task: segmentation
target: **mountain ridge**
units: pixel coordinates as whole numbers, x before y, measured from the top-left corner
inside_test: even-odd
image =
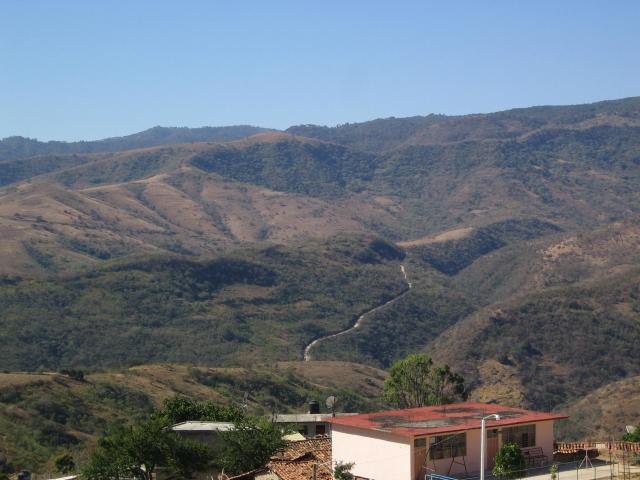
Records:
[[[126,136],[112,137],[96,140],[70,142],[56,141],[43,142],[36,139],[19,136],[6,137],[0,140],[0,161],[31,157],[40,154],[104,153],[169,144],[199,141],[227,141],[248,136],[261,132],[272,131],[271,129],[246,125],[223,127],[199,127],[195,128],[181,127],[164,127],[158,126]]]
[[[633,340],[640,332],[640,271],[640,97],[573,107],[540,107],[465,117],[430,116],[380,120],[331,128],[305,127],[259,133],[225,141],[182,142],[114,152],[43,155],[0,162],[0,327],[2,363],[12,369],[113,368],[153,362],[234,366],[301,360],[304,346],[316,338],[328,337],[313,348],[313,361],[346,360],[384,369],[409,353],[424,352],[464,373],[475,398],[533,408],[575,411],[591,399],[599,403],[616,385],[637,396],[640,359]],[[371,313],[358,329],[331,338],[355,323],[358,316],[397,296],[406,286],[400,266],[413,288],[395,302]],[[631,422],[633,411],[621,394],[615,397],[623,416],[599,406],[611,422]],[[575,425],[565,430],[567,438],[577,438],[585,432]],[[619,432],[619,425],[599,425],[597,432]],[[584,368],[583,360],[599,368]]]

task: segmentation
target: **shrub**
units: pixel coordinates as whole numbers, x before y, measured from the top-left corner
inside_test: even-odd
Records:
[[[492,472],[495,477],[505,480],[519,478],[524,476],[526,465],[525,459],[520,447],[514,443],[507,443],[502,446],[496,455]]]

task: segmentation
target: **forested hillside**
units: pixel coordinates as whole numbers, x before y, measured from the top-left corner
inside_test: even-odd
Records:
[[[0,140],[0,161],[15,160],[40,155],[111,152],[169,144],[190,142],[215,141],[228,141],[271,130],[263,128],[243,125],[241,126],[189,128],[165,127],[156,127],[131,135],[120,137],[115,137],[93,141],[68,142],[54,141],[43,142],[33,139],[18,136],[10,137]]]
[[[40,280],[5,279],[0,286],[0,304],[3,312],[0,339],[4,347],[0,353],[0,365],[9,370],[35,370],[39,368],[99,367],[129,365],[151,362],[198,363],[208,365],[227,365],[300,358],[303,346],[317,336],[347,326],[352,318],[376,303],[383,303],[404,288],[397,257],[373,239],[337,239],[329,243],[310,243],[297,247],[272,246],[245,250],[209,259],[193,259],[178,255],[113,261],[85,273]]]
[[[103,433],[145,417],[154,409],[161,407],[164,400],[179,395],[199,400],[210,400],[219,405],[240,405],[247,393],[246,405],[250,413],[267,415],[276,412],[300,411],[307,408],[309,399],[323,400],[329,395],[338,396],[340,411],[365,411],[379,407],[378,399],[386,373],[366,366],[341,362],[316,362],[302,365],[283,362],[273,365],[255,365],[248,368],[204,368],[165,364],[143,366],[92,373],[79,370],[38,373],[0,373],[0,416],[2,465],[5,469],[26,466],[39,471],[54,472],[53,462],[59,455],[71,453],[77,459],[82,459]],[[330,374],[337,369],[343,373],[339,378]]]
[[[223,367],[302,360],[303,350],[312,340],[349,329],[361,314],[372,311],[359,328],[316,344],[311,361],[342,360],[384,369],[406,354],[423,351],[464,373],[473,398],[538,408],[565,410],[595,417],[597,408],[611,420],[615,416],[599,403],[617,384],[637,397],[640,359],[640,290],[640,99],[632,98],[588,105],[527,108],[489,114],[381,119],[332,127],[305,125],[278,132],[242,127],[219,130],[156,129],[116,140],[30,146],[12,139],[3,141],[0,157],[0,329],[0,364],[7,370],[124,368],[154,362]],[[600,425],[596,431],[616,433],[632,418],[633,409],[624,407],[610,426]],[[562,430],[567,438],[588,435],[574,425]],[[281,405],[299,406],[302,398],[295,395]],[[402,294],[396,302],[375,308]],[[619,395],[611,400],[627,405]]]

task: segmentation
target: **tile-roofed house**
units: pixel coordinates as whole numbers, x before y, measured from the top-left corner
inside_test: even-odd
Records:
[[[313,465],[317,463],[316,472],[316,476],[317,480],[328,480],[332,479],[331,459],[331,440],[327,438],[317,438],[291,443],[285,451],[272,457],[267,467],[269,471],[277,475],[280,480],[311,480],[313,477]]]
[[[313,453],[323,461],[330,459],[331,447],[331,439],[322,437],[324,438],[308,439],[290,443],[285,450],[272,456],[272,460],[293,460],[302,456],[308,453]]]
[[[331,464],[331,440],[327,438],[318,438],[294,442],[291,442],[286,450],[273,456],[268,464],[262,469],[232,477],[227,480],[313,480],[313,466],[316,465],[316,480],[329,480],[333,479]]]

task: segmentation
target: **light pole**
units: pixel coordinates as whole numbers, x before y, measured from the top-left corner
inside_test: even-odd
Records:
[[[486,416],[481,419],[481,433],[480,464],[480,480],[484,480],[485,476],[485,457],[486,455],[485,450],[486,428],[486,420],[493,418],[496,420],[500,420],[500,416],[497,414],[493,414]]]

